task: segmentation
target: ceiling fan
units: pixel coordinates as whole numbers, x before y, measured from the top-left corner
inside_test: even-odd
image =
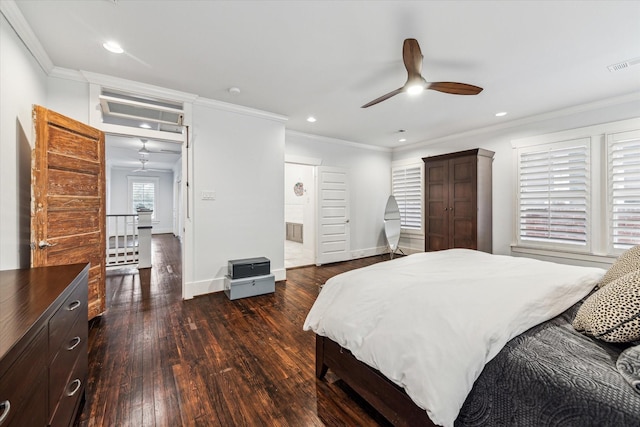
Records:
[[[404,40],[403,47],[403,60],[408,76],[406,83],[401,87],[378,98],[362,106],[361,108],[366,108],[388,99],[400,93],[405,92],[412,94],[416,94],[428,89],[450,94],[463,95],[476,95],[482,91],[482,88],[470,84],[453,82],[427,82],[421,74],[423,57],[417,40],[410,38]]]
[[[148,161],[148,159],[142,158],[138,159],[141,163],[141,168],[136,169],[131,172],[159,172],[162,170],[156,169],[148,169],[146,168],[146,164]]]
[[[142,147],[138,151],[139,155],[144,156],[146,156],[152,153],[156,154],[181,154],[181,151],[162,149],[159,151],[152,151],[146,148],[146,143],[149,141],[146,139],[139,139],[142,143]]]

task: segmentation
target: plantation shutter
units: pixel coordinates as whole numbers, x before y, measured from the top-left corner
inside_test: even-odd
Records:
[[[135,211],[141,208],[155,211],[155,186],[153,182],[132,182],[132,192],[133,210]]]
[[[392,193],[396,199],[400,211],[401,221],[401,227],[405,229],[422,230],[422,165],[399,168],[392,169]]]
[[[609,233],[610,241],[615,249],[627,249],[632,246],[640,244],[640,131],[633,131],[608,135],[608,191],[609,201],[608,205],[610,222]]]
[[[589,222],[590,156],[589,138],[525,148],[519,152],[519,239],[523,242],[557,245],[567,245],[587,247]]]

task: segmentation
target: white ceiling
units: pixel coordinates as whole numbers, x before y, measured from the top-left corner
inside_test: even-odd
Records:
[[[107,161],[110,166],[126,168],[141,168],[141,158],[146,160],[145,167],[148,171],[173,169],[181,155],[182,148],[180,144],[172,142],[153,140],[148,139],[144,145],[148,152],[143,154],[138,151],[144,147],[140,138],[131,138],[120,135],[106,135],[106,157]]]
[[[67,1],[20,1],[16,3],[55,66],[99,73],[151,84],[287,116],[287,129],[389,148],[429,140],[586,103],[640,92],[640,65],[612,73],[606,66],[640,57],[640,1],[194,1],[147,1],[125,0]],[[458,96],[429,91],[413,98],[404,93],[364,110],[360,106],[405,84],[406,74],[402,60],[402,45],[404,38],[417,38],[424,54],[423,74],[428,81],[457,81],[484,87],[478,96]],[[100,47],[105,40],[117,40],[127,52],[117,57]],[[240,94],[228,93],[231,86],[241,88]],[[404,130],[405,143],[398,143],[400,129]],[[500,110],[509,112],[504,118],[494,117]],[[318,119],[314,124],[305,120],[310,114]]]

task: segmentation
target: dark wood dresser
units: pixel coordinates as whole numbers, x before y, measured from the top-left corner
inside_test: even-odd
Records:
[[[76,413],[84,396],[88,362],[88,307],[88,279],[89,263],[72,265],[0,271],[0,427],[17,426],[68,426],[74,422]]]

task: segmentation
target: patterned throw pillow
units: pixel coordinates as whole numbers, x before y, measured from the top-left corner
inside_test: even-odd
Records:
[[[600,340],[610,342],[632,342],[640,339],[640,270],[636,270],[617,279],[597,291],[587,298],[579,309],[573,322],[574,328],[580,332]]]
[[[640,344],[626,349],[619,355],[616,363],[616,367],[618,371],[623,377],[633,388],[638,393],[640,393]]]
[[[609,269],[598,284],[597,287],[601,288],[621,277],[635,270],[640,270],[640,244],[627,250],[622,254],[620,256]]]

